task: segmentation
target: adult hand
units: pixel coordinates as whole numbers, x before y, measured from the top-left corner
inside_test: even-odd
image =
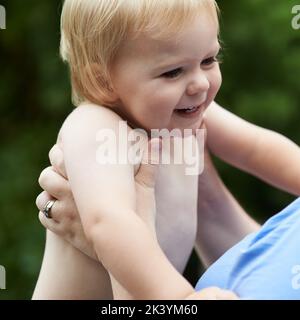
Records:
[[[49,230],[62,237],[69,242],[76,248],[93,259],[98,260],[95,251],[87,239],[84,233],[80,217],[75,203],[64,166],[63,152],[58,145],[54,145],[49,154],[51,166],[43,170],[39,178],[39,183],[44,191],[36,198],[36,204],[39,210],[39,219],[43,226]],[[152,139],[148,144],[148,152],[145,152],[140,166],[135,175],[135,179],[137,206],[137,213],[148,226],[156,238],[155,227],[155,218],[156,214],[155,195],[154,189],[156,172],[159,161],[160,143],[159,139]],[[56,200],[51,209],[51,219],[47,218],[42,211],[49,200]]]

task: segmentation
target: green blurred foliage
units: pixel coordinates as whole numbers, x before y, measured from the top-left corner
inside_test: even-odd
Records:
[[[0,0],[0,4],[5,6],[7,17],[7,30],[0,30],[0,128],[1,132],[0,167],[0,264],[6,266],[7,276],[7,290],[0,292],[0,299],[30,299],[42,260],[45,232],[38,222],[35,198],[40,191],[37,182],[40,171],[48,165],[47,153],[55,141],[57,133],[65,117],[72,109],[67,67],[60,61],[58,50],[59,44],[59,22],[62,3],[60,0],[12,0],[6,1]],[[299,144],[300,140],[299,119],[300,93],[299,89],[300,55],[300,30],[292,30],[291,23],[293,5],[300,4],[300,0],[218,0],[221,11],[221,36],[223,48],[223,86],[217,98],[218,102],[236,114],[252,122],[284,134]],[[262,221],[278,211],[292,200],[292,196],[271,187],[244,173],[239,172],[218,160],[215,161],[225,182],[249,213]],[[193,262],[189,265],[187,275],[194,282],[198,275],[192,267]]]

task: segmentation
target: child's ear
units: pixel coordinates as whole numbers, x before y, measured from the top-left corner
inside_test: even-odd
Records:
[[[115,90],[114,89],[110,79],[107,78],[103,73],[103,69],[100,64],[94,63],[90,65],[93,74],[97,80],[97,85],[98,83],[99,87],[104,89],[103,92],[105,92],[107,97],[106,97],[108,101],[106,101],[112,104],[118,101],[118,96]]]
[[[111,84],[109,87],[109,100],[110,100],[112,104],[114,104],[119,101],[119,97],[117,93]]]

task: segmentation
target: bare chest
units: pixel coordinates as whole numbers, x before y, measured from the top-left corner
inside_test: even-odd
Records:
[[[169,259],[179,272],[183,272],[195,242],[197,226],[197,198],[198,176],[189,176],[185,175],[184,170],[178,165],[168,165],[160,167],[156,187],[156,200],[157,208],[156,227],[158,240],[163,250]]]

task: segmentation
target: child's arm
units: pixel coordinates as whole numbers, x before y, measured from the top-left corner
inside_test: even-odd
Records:
[[[107,271],[104,268],[94,257],[95,256],[88,242],[84,242],[80,248],[86,249],[93,259],[90,258],[78,250],[69,242],[65,241],[63,236],[66,226],[73,229],[66,234],[77,243],[76,237],[73,233],[75,228],[77,233],[83,233],[80,218],[75,219],[73,213],[77,211],[69,185],[69,181],[65,180],[66,174],[64,166],[63,156],[60,147],[56,146],[50,150],[49,156],[52,167],[46,169],[40,174],[39,183],[42,188],[51,191],[51,196],[44,191],[37,198],[36,202],[37,206],[40,211],[39,218],[42,221],[46,221],[56,228],[57,235],[47,229],[47,237],[42,265],[36,286],[32,298],[35,300],[42,300],[79,299],[100,300],[113,298],[110,278]],[[55,216],[48,220],[41,211],[43,210],[45,205],[52,197],[56,199],[55,205],[50,213],[63,212],[65,220],[61,221]]]
[[[66,168],[76,204],[81,218],[84,230],[88,238],[92,243],[99,259],[116,280],[136,298],[141,299],[182,299],[193,292],[193,288],[175,269],[164,255],[152,233],[135,211],[136,200],[134,196],[134,179],[133,166],[128,164],[124,165],[99,165],[96,160],[98,144],[95,138],[101,129],[111,129],[119,138],[119,124],[120,118],[110,110],[92,105],[86,105],[76,109],[66,121],[62,129],[61,134]],[[119,150],[118,145],[107,148],[115,148]]]
[[[217,156],[226,162],[258,177],[274,186],[296,195],[300,195],[300,150],[297,145],[282,135],[266,129],[254,125],[236,116],[213,102],[207,111],[205,120],[208,132],[207,140],[209,149]]]
[[[64,168],[63,154],[59,147],[55,146],[50,153],[51,164],[55,167],[56,171],[51,167],[43,171],[39,180],[41,187],[50,191],[52,196],[57,199],[55,208],[51,210],[52,219],[47,219],[41,212],[39,217],[42,224],[48,229],[60,235],[58,237],[48,231],[48,239],[44,257],[43,265],[33,298],[39,299],[111,299],[110,281],[105,269],[98,263],[91,264],[89,259],[85,257],[89,263],[85,263],[84,258],[73,248],[63,241],[62,236],[80,250],[94,258],[93,250],[86,239],[81,227],[81,222],[73,198],[69,196],[71,192]],[[137,170],[135,177],[137,212],[150,229],[155,234],[154,226],[156,213],[155,198],[155,186],[156,166],[149,163],[150,159],[155,161],[154,164],[158,162],[158,151],[157,148],[152,158],[149,154],[145,154],[141,165]],[[185,299],[236,299],[235,295],[231,292],[217,288],[208,288],[192,294]],[[42,192],[37,199],[38,210],[43,210],[44,204],[52,197],[46,192]],[[132,298],[126,294],[125,299]]]
[[[110,280],[108,273],[98,261],[93,260],[75,248],[61,237],[47,230],[47,237],[42,266],[32,298],[34,300],[75,300],[79,299],[90,300],[104,300],[113,298]]]

